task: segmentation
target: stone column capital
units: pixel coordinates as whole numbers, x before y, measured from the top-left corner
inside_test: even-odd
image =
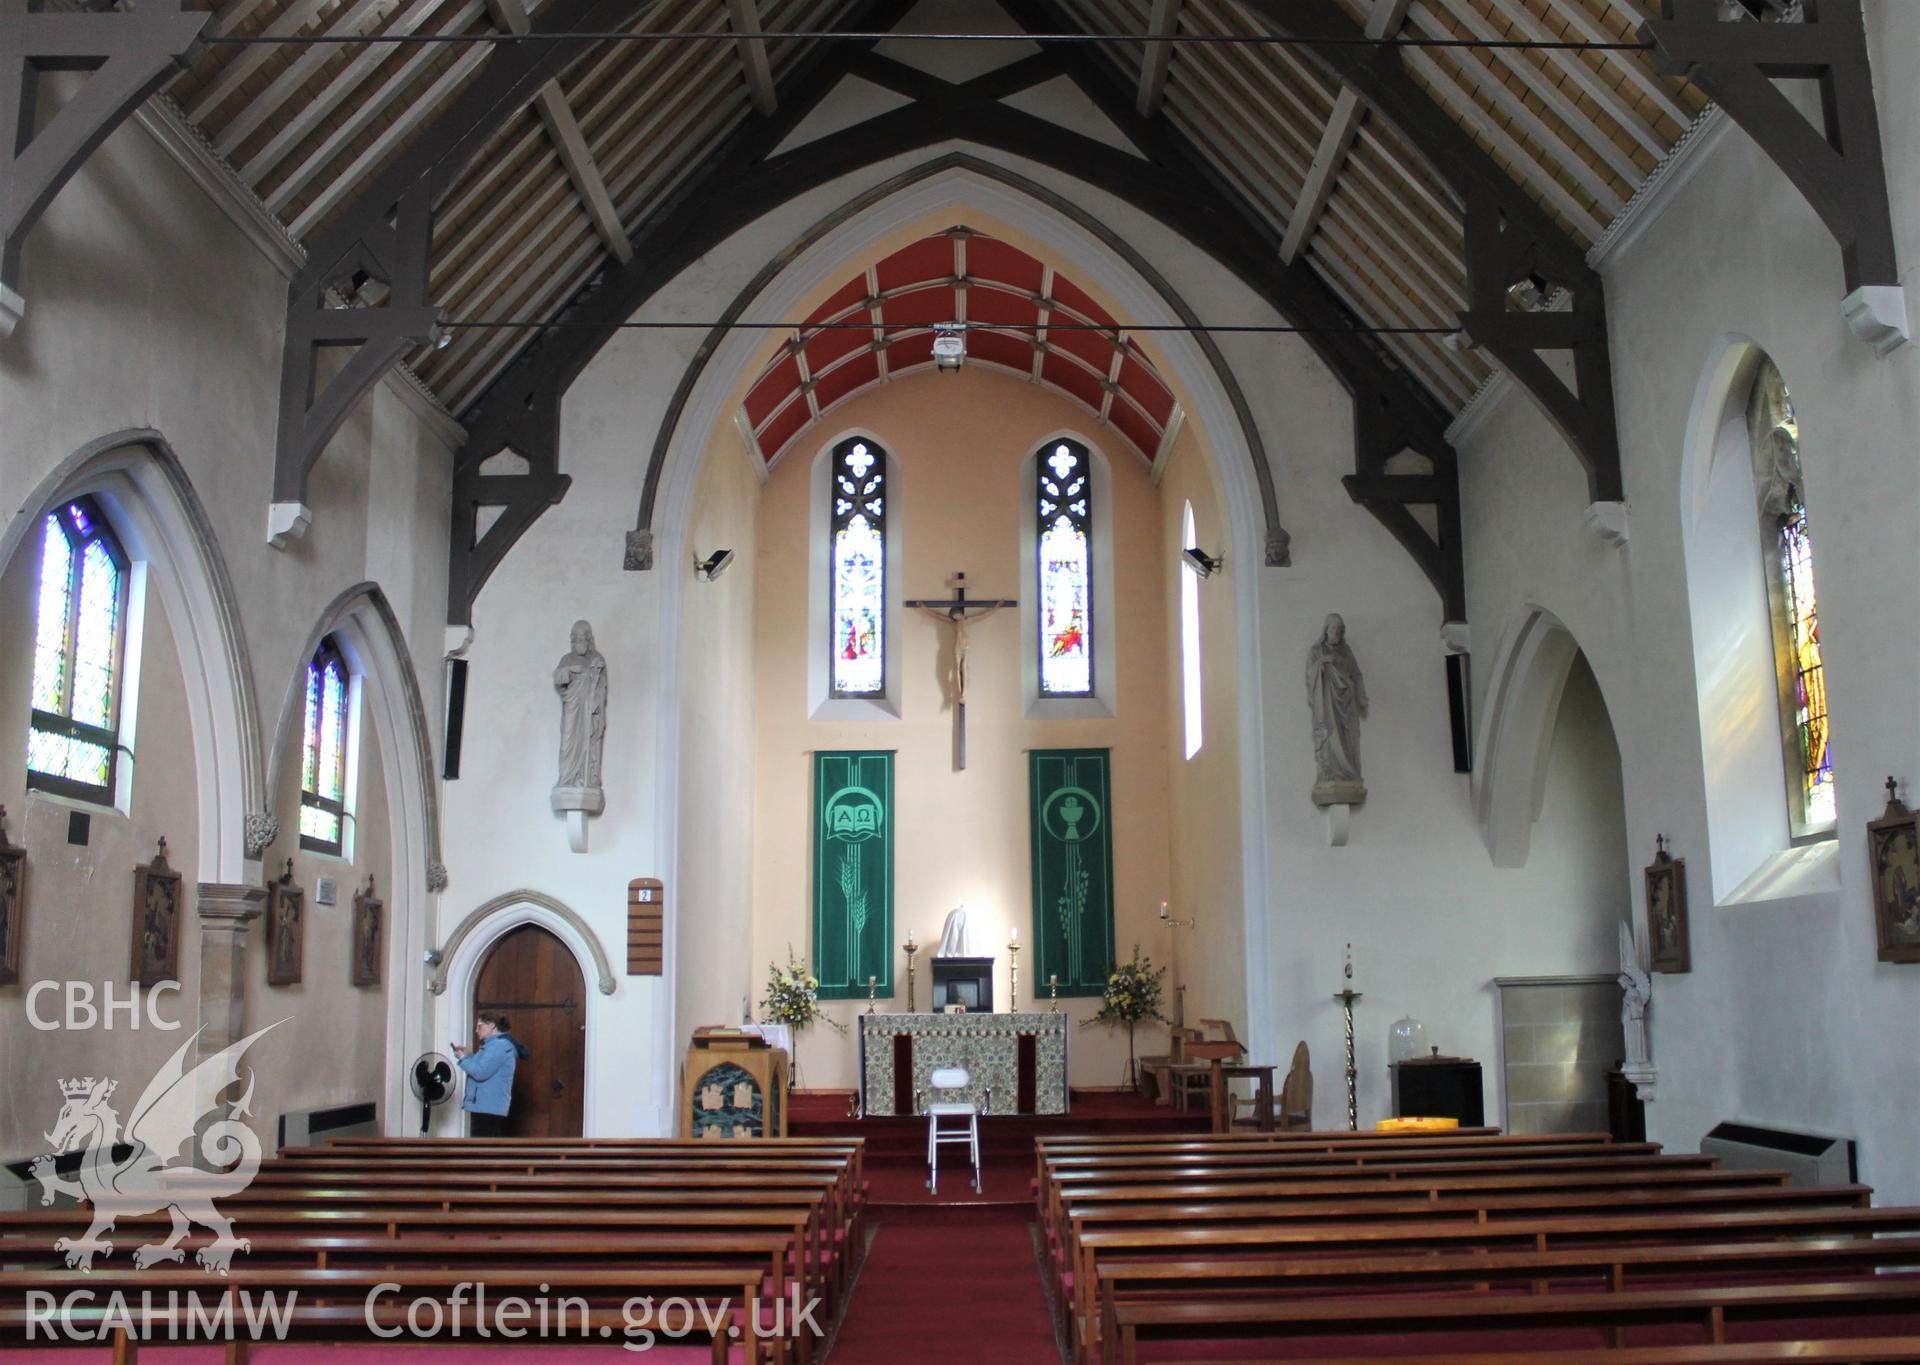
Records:
[[[197,883],[197,914],[207,930],[222,928],[241,933],[264,913],[266,890],[264,886],[214,883]]]

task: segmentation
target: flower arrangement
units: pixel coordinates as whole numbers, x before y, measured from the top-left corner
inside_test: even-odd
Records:
[[[1101,1008],[1088,1022],[1110,1025],[1125,1024],[1130,1028],[1140,1022],[1151,1020],[1166,1022],[1160,1010],[1166,968],[1155,968],[1149,959],[1142,957],[1136,943],[1131,960],[1118,964],[1108,979]]]
[[[845,1035],[847,1027],[822,1012],[818,996],[819,982],[803,961],[795,958],[790,944],[786,968],[770,962],[766,994],[761,1003],[769,1021],[787,1025],[797,1032],[816,1021],[823,1022]]]

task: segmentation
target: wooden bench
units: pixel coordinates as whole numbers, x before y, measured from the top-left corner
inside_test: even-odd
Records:
[[[1848,1324],[1869,1316],[1894,1320],[1892,1335],[1920,1335],[1920,1275],[1903,1274],[1803,1283],[1553,1294],[1345,1295],[1327,1298],[1216,1300],[1201,1302],[1134,1301],[1117,1304],[1112,1313],[1114,1337],[1106,1344],[1104,1359],[1123,1365],[1140,1365],[1142,1342],[1221,1336],[1244,1338],[1361,1337],[1355,1352],[1378,1350],[1364,1338],[1430,1336],[1438,1346],[1449,1336],[1497,1333],[1561,1334],[1550,1347],[1536,1337],[1516,1343],[1507,1354],[1515,1358],[1543,1359],[1564,1348],[1568,1332],[1602,1334],[1661,1326],[1678,1326],[1700,1332],[1703,1344],[1726,1345],[1729,1326],[1825,1319]]]

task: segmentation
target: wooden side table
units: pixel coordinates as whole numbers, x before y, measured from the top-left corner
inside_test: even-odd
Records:
[[[1229,1133],[1232,1126],[1232,1106],[1227,1091],[1227,1083],[1233,1079],[1250,1078],[1256,1082],[1255,1105],[1255,1120],[1258,1131],[1272,1133],[1275,1129],[1274,1078],[1275,1066],[1224,1062],[1216,1058],[1211,1065],[1212,1131],[1216,1134]]]

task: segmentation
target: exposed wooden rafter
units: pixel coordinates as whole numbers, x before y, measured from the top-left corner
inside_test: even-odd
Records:
[[[755,0],[727,0],[728,13],[734,30],[739,33],[738,48],[746,82],[754,107],[762,114],[772,114],[778,107],[777,93],[768,54],[766,41],[763,37]]]
[[[534,107],[559,156],[569,180],[608,252],[622,262],[631,258],[632,250],[596,159],[587,144],[578,121],[557,78],[542,85],[534,98]],[[486,0],[496,22],[512,34],[529,33],[532,23],[522,0]]]
[[[1365,112],[1360,96],[1351,84],[1343,83],[1321,138],[1281,244],[1281,259],[1291,265],[1318,226]],[[1367,36],[1375,39],[1396,36],[1404,22],[1411,0],[1375,0],[1364,29]]]
[[[1157,112],[1164,95],[1171,64],[1173,44],[1166,39],[1177,30],[1183,0],[1153,0],[1147,31],[1136,103],[1138,114],[1149,118]]]

